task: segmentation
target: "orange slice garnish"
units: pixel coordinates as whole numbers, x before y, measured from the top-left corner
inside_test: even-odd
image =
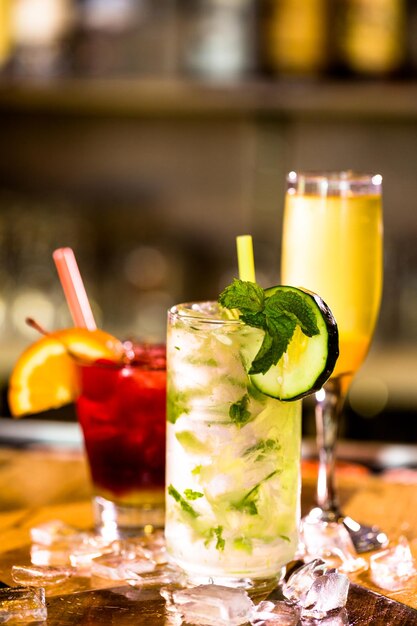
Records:
[[[99,359],[104,359],[114,362],[120,362],[123,354],[123,347],[120,341],[104,331],[98,330],[91,331],[80,328],[69,328],[52,333],[42,338],[27,348],[18,359],[13,369],[9,383],[8,399],[10,411],[15,418],[26,414],[35,413],[60,407],[75,400],[79,392],[77,369],[77,360],[92,363]]]

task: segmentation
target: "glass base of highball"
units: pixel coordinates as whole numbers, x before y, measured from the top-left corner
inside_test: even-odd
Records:
[[[141,504],[136,505],[127,504],[123,504],[109,500],[101,496],[95,496],[92,503],[95,526],[98,532],[107,539],[116,539],[141,535],[150,533],[157,529],[162,529],[164,526],[165,510],[163,503]]]
[[[207,584],[214,584],[229,587],[244,589],[252,597],[260,595],[268,594],[274,590],[283,579],[285,572],[285,567],[274,576],[270,576],[263,578],[256,578],[233,576],[221,576],[199,575],[195,573],[190,573],[184,572],[187,583],[193,586]]]

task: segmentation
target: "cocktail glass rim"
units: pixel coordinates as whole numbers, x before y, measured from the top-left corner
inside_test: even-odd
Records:
[[[216,300],[205,300],[203,301],[191,301],[178,304],[173,306],[169,309],[168,314],[171,317],[180,319],[186,321],[197,321],[195,322],[217,325],[227,325],[240,327],[244,325],[240,319],[236,318],[223,318],[202,314],[204,313],[199,314],[199,308],[205,305],[212,307],[212,311],[214,314],[214,309],[213,305],[216,305],[218,311],[222,310],[221,306]],[[223,309],[226,315],[230,314],[230,311]]]
[[[350,170],[343,170],[339,171],[335,170],[292,170],[286,175],[287,189],[287,193],[301,195],[323,195],[321,196],[350,194],[357,195],[365,195],[371,193],[380,194],[382,189],[382,175],[378,173],[373,173]]]

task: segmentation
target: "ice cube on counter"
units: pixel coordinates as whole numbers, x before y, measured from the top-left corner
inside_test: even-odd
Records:
[[[175,589],[165,588],[161,589],[161,595],[165,598],[168,611],[180,616],[183,620],[197,625],[216,626],[238,626],[246,623],[250,620],[255,606],[245,590],[212,584],[207,584],[185,589]]]
[[[124,569],[125,577],[126,582],[133,587],[140,588],[145,587],[143,588],[161,585],[168,585],[181,582],[183,576],[182,571],[175,567],[167,564],[158,565],[151,571],[145,571],[142,569],[140,564],[134,562],[131,564],[127,564]]]
[[[269,601],[262,601],[256,608],[251,618],[251,624],[254,626],[298,626],[300,617],[300,608],[294,605],[284,601],[273,602]]]
[[[323,575],[326,571],[327,567],[323,560],[319,559],[315,559],[298,568],[290,575],[286,583],[283,584],[283,594],[288,600],[299,603],[303,603],[310,589],[317,578]]]
[[[49,547],[41,545],[33,544],[30,549],[30,557],[32,565],[41,566],[53,566],[58,567],[71,566],[70,558],[70,552],[67,548],[58,549],[51,546]]]
[[[31,544],[30,554],[32,564],[40,566],[71,566],[80,570],[88,571],[91,566],[91,560],[110,551],[109,543],[104,542],[100,536],[92,534],[82,538],[77,544],[76,542],[52,544],[48,546],[36,544]]]
[[[30,528],[30,536],[33,543],[45,546],[51,546],[55,544],[62,544],[77,543],[81,542],[88,533],[80,530],[60,520],[51,520],[49,521],[34,527]]]
[[[47,565],[42,566],[32,565],[13,565],[12,567],[11,574],[13,581],[21,585],[25,585],[39,587],[43,587],[52,586],[60,584],[69,578],[73,574],[74,570],[68,567],[49,566]]]
[[[350,626],[350,623],[347,610],[344,608],[338,611],[333,612],[329,615],[321,619],[304,617],[299,625],[304,626]]]
[[[311,617],[321,619],[325,617],[334,610],[344,608],[346,604],[349,588],[349,580],[346,576],[335,571],[330,571],[315,579],[303,602],[302,617]]]
[[[417,576],[416,562],[413,556],[407,539],[402,536],[396,545],[389,549],[375,554],[370,557],[370,575],[373,582],[381,588],[386,590],[395,591],[406,588],[412,578]]]
[[[123,539],[114,541],[111,545],[112,552],[119,554],[126,559],[139,559],[141,558],[150,560],[157,564],[163,564],[167,562],[168,558],[165,543],[165,538],[162,532],[157,531],[151,534],[139,537]]]
[[[366,560],[357,556],[352,540],[347,530],[344,525],[336,522],[325,522],[320,520],[315,517],[315,509],[310,513],[308,517],[303,519],[300,525],[300,545],[306,555],[319,558],[321,557],[327,562],[337,566],[339,570],[348,573],[364,571],[369,567]]]
[[[29,586],[20,586],[0,589],[0,623],[13,622],[27,623],[37,621],[44,621],[47,617],[47,611],[45,599],[45,590],[42,588],[37,588]]]

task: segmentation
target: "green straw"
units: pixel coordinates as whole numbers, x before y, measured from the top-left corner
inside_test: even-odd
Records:
[[[244,281],[256,282],[255,273],[253,249],[252,236],[250,235],[241,235],[236,238],[238,262],[239,278]]]

